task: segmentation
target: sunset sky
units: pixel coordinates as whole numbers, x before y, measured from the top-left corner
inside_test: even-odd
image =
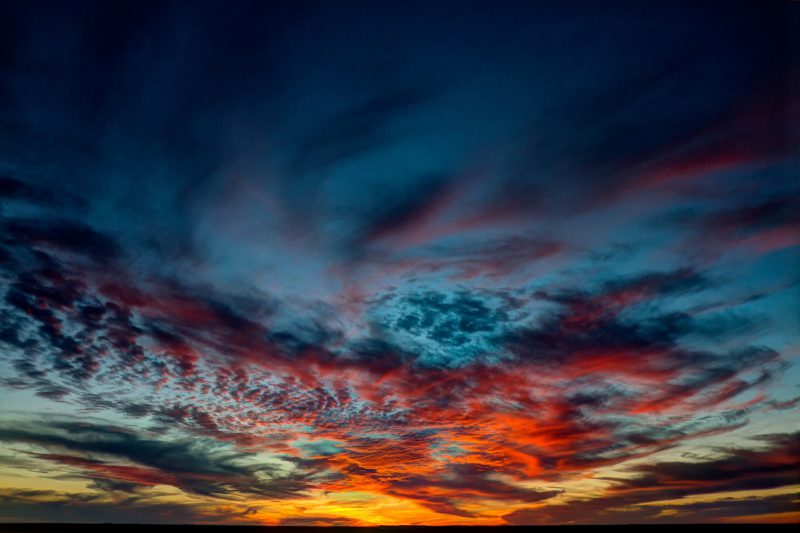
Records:
[[[604,524],[639,522],[791,522],[800,520],[800,185],[798,179],[799,3],[786,1],[714,2],[353,1],[104,2],[0,0],[0,521],[206,523],[285,525]]]

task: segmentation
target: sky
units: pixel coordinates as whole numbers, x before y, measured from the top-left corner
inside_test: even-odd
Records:
[[[798,6],[788,1],[649,2],[395,1],[70,2],[2,0],[0,4],[0,521],[123,522],[294,525],[582,524],[800,521],[800,184],[798,180]]]

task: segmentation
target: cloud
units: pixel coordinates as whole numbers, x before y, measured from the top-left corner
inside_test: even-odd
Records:
[[[762,515],[791,513],[797,511],[796,498],[793,494],[775,495],[761,497],[749,495],[750,490],[788,488],[800,482],[800,466],[798,452],[798,434],[767,434],[754,438],[767,446],[754,449],[740,448],[717,450],[721,457],[704,461],[677,461],[646,463],[627,469],[636,477],[610,478],[614,483],[603,495],[598,498],[517,510],[502,517],[508,522],[514,524],[671,523],[733,521],[748,515]],[[680,502],[681,498],[692,495],[735,492],[745,491],[742,495],[696,502]]]
[[[453,501],[484,500],[488,499],[510,502],[521,502],[530,503],[547,500],[560,494],[561,490],[540,490],[518,487],[492,478],[495,471],[493,467],[477,464],[459,463],[448,465],[443,471],[437,472],[435,477],[425,476],[410,476],[391,483],[390,493],[400,495],[419,501],[424,505],[438,512],[460,516],[472,516],[459,508]]]
[[[172,502],[156,501],[143,497],[127,497],[116,499],[102,492],[86,493],[71,493],[47,490],[0,489],[0,503],[3,509],[2,519],[30,522],[41,522],[44,516],[47,523],[141,523],[162,524],[213,523],[248,522],[245,507],[240,515],[205,504],[185,502]]]
[[[444,522],[487,521],[504,504],[511,521],[565,521],[571,511],[596,521],[672,520],[646,498],[785,487],[793,467],[781,440],[741,441],[756,416],[779,425],[797,406],[794,397],[797,192],[789,183],[791,147],[785,129],[797,112],[787,95],[793,74],[784,50],[785,6],[598,7],[580,16],[542,6],[371,7],[245,2],[229,8],[204,1],[190,9],[178,2],[139,7],[92,4],[91,17],[56,3],[41,11],[21,2],[0,6],[0,31],[3,109],[0,248],[0,385],[24,403],[0,435],[31,476],[55,475],[86,484],[86,495],[5,491],[15,513],[30,518],[36,505],[53,518],[118,520],[150,512],[163,521],[244,521],[260,514],[244,502],[350,492],[385,496]],[[731,442],[711,460],[662,462],[711,437]],[[702,520],[736,516],[732,503],[687,503],[685,516]],[[780,513],[788,501],[773,496],[741,500],[743,512]],[[151,500],[163,484],[181,489],[186,507]],[[342,524],[348,519],[310,512],[285,523]],[[575,483],[608,491],[591,502],[576,501]],[[42,419],[27,410],[40,405],[66,415]]]
[[[623,492],[629,489],[661,488],[661,498],[677,497],[692,494],[777,488],[795,484],[800,480],[800,457],[797,452],[800,444],[800,434],[766,434],[754,439],[762,446],[766,445],[766,449],[726,449],[720,450],[722,457],[715,460],[695,463],[685,462],[662,462],[640,465],[630,469],[638,477],[621,482],[613,491]]]
[[[56,196],[51,191],[33,184],[8,176],[2,176],[0,179],[0,197],[7,201],[14,201],[27,202],[39,205],[54,205],[58,203]]]
[[[252,435],[252,424],[269,428],[277,424],[307,424],[351,444],[356,436],[384,430],[403,438],[410,419],[435,426],[452,417],[470,426],[484,424],[492,412],[505,418],[487,425],[508,436],[492,455],[505,458],[529,477],[551,477],[593,465],[617,462],[704,432],[732,427],[726,421],[664,432],[644,416],[623,432],[621,423],[604,414],[607,410],[628,416],[715,408],[781,374],[780,354],[765,347],[745,347],[733,352],[687,349],[680,342],[688,334],[701,331],[691,313],[659,310],[659,305],[715,287],[707,277],[689,268],[602,279],[592,287],[551,289],[524,298],[510,291],[426,291],[398,294],[370,303],[374,326],[370,335],[345,339],[328,323],[318,323],[311,332],[271,326],[282,309],[281,301],[257,304],[204,286],[193,286],[161,278],[132,283],[123,269],[97,283],[67,262],[35,252],[9,271],[17,280],[5,297],[17,324],[6,340],[30,354],[16,363],[26,380],[15,385],[36,387],[41,395],[65,400],[72,398],[91,409],[112,409],[217,440],[248,447],[260,442],[274,447],[292,438],[289,434],[273,442]],[[77,382],[96,382],[139,386],[156,395],[164,388],[180,395],[192,390],[196,404],[178,401],[153,405],[120,395],[77,394]],[[526,408],[538,413],[537,429],[528,435],[515,429],[527,423]],[[414,441],[414,457],[429,457],[435,441]],[[488,433],[468,431],[477,442],[487,443]],[[341,435],[338,426],[345,421],[355,434]],[[528,305],[546,303],[546,310],[532,314]],[[377,469],[354,457],[359,468]],[[572,446],[579,439],[586,444],[580,452]],[[744,379],[740,375],[752,370],[760,374]],[[463,432],[452,432],[451,439],[466,436]]]
[[[501,295],[475,294],[464,292],[449,294],[433,291],[428,291],[395,298],[375,310],[376,320],[392,342],[405,348],[405,352],[413,352],[413,364],[420,367],[441,368],[456,368],[494,355],[493,339],[502,332],[509,318],[506,300]]]
[[[109,237],[82,223],[68,220],[51,220],[12,219],[4,221],[3,227],[8,239],[13,243],[31,247],[44,246],[81,254],[99,263],[106,263],[118,258],[120,254],[119,245]]]
[[[797,193],[769,197],[749,199],[748,203],[735,207],[729,207],[707,212],[687,214],[679,224],[690,225],[693,232],[690,242],[692,246],[725,252],[737,248],[760,254],[797,246],[798,242],[796,236],[800,227],[800,218],[797,214],[800,203]]]
[[[250,455],[212,441],[190,440],[163,440],[109,425],[69,420],[6,423],[0,430],[0,440],[9,443],[22,444],[45,449],[47,453],[32,453],[33,457],[77,469],[77,476],[93,480],[106,480],[142,485],[171,485],[191,494],[227,498],[238,498],[246,496],[276,499],[302,496],[310,481],[309,472],[284,472],[274,463],[252,462]],[[292,461],[284,456],[282,462]]]
[[[357,527],[363,524],[360,520],[346,517],[328,516],[300,516],[296,517],[288,517],[280,520],[279,526],[296,527]]]
[[[551,525],[556,524],[585,525],[602,524],[607,525],[713,523],[744,523],[749,520],[758,523],[794,523],[797,517],[796,510],[796,496],[789,494],[784,495],[743,498],[732,498],[708,502],[687,503],[673,506],[653,506],[623,507],[638,503],[637,499],[617,498],[608,498],[585,502],[578,502],[567,505],[516,510],[502,517],[511,525]]]
[[[429,175],[422,179],[420,185],[410,192],[399,197],[395,196],[389,198],[389,203],[375,205],[364,221],[364,234],[360,237],[364,244],[376,243],[387,239],[392,241],[408,239],[416,233],[424,231],[426,225],[430,223],[438,214],[447,198],[453,194],[453,189],[457,186],[456,179],[440,175]]]
[[[424,91],[416,89],[390,91],[371,97],[334,117],[325,123],[316,126],[311,134],[299,144],[296,153],[291,159],[290,168],[293,173],[306,174],[313,171],[319,173],[342,162],[377,148],[389,141],[387,129],[391,122],[432,97]]]

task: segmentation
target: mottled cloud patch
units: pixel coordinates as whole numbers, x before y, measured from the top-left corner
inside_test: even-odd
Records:
[[[498,356],[493,346],[495,340],[506,327],[514,310],[502,295],[462,292],[451,294],[434,291],[395,297],[374,310],[381,327],[392,341],[416,354],[414,364],[420,367],[456,368],[479,361],[490,361]]]

